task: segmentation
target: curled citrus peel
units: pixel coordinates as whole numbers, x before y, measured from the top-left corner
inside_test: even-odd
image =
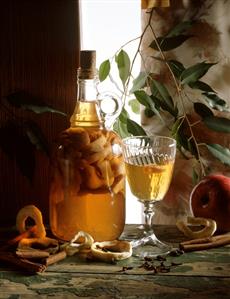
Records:
[[[191,216],[187,217],[187,224],[186,222],[181,220],[177,221],[176,225],[179,230],[183,232],[185,236],[191,239],[196,239],[208,237],[212,236],[215,233],[217,226],[215,221],[211,219],[209,219],[198,217],[189,217]],[[194,231],[188,226],[189,224],[192,225],[201,225],[205,227],[200,230],[196,231]]]
[[[121,260],[129,258],[132,254],[132,247],[130,243],[131,242],[115,240],[114,241],[96,242],[92,244],[91,248],[91,252],[92,256],[98,260],[109,262],[117,260]]]

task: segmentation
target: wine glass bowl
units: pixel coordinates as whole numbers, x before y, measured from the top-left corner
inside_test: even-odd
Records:
[[[136,136],[123,139],[123,153],[125,162],[126,176],[132,193],[144,206],[144,213],[145,223],[142,230],[140,238],[132,241],[134,255],[141,256],[154,256],[167,253],[171,250],[172,247],[158,240],[154,233],[152,226],[152,218],[154,214],[154,206],[155,202],[162,200],[167,192],[171,182],[176,152],[176,141],[172,138],[161,136]]]

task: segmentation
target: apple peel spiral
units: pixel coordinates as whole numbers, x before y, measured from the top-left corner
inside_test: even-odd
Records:
[[[217,228],[216,222],[215,220],[199,217],[194,217],[188,216],[187,219],[187,224],[185,221],[179,220],[177,221],[176,225],[179,230],[184,233],[185,236],[191,239],[196,239],[210,237],[214,234]],[[203,228],[197,231],[193,231],[188,225],[200,225],[204,226]]]

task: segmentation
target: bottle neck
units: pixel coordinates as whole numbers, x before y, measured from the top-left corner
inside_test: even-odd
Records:
[[[104,128],[104,122],[101,115],[100,110],[99,104],[97,99],[97,95],[96,80],[94,79],[86,79],[78,78],[77,101],[74,112],[70,119],[71,127],[82,126],[87,127],[91,127]]]
[[[89,102],[92,101],[96,101],[97,97],[96,79],[80,79],[79,77],[78,82],[78,89],[77,100],[86,102],[85,101]]]

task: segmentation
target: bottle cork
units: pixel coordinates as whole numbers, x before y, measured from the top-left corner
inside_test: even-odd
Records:
[[[96,73],[96,51],[94,50],[83,50],[81,51],[80,52],[80,67],[78,70],[78,77],[82,79],[92,79],[95,77]]]

